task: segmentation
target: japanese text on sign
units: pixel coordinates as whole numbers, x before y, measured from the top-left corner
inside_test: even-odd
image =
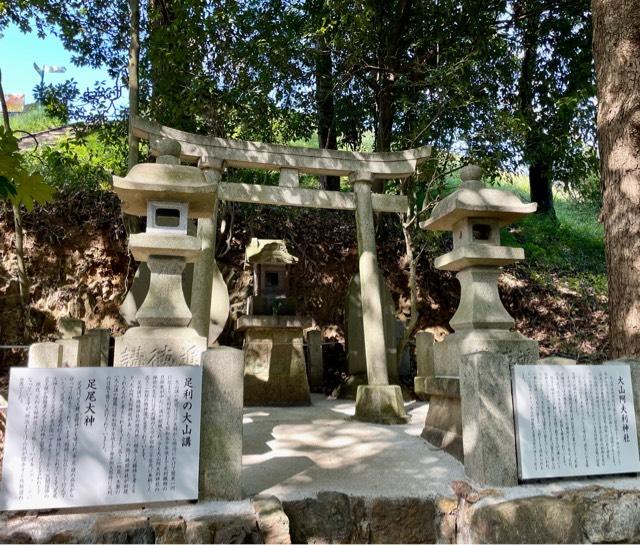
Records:
[[[513,365],[513,388],[517,438],[519,470],[522,479],[627,473],[640,472],[636,427],[629,366],[625,364],[610,365]]]
[[[92,368],[58,369],[13,368],[11,374],[0,509],[10,510],[120,504],[197,498],[202,367],[197,366],[174,367]],[[183,431],[187,414],[189,429],[189,444],[185,445]],[[188,412],[185,406],[185,384],[189,385]]]

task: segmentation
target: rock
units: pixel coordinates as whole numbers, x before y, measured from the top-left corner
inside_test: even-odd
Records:
[[[368,535],[362,539],[358,539],[357,529],[352,516],[351,499],[345,494],[334,492],[320,492],[316,499],[307,499],[299,501],[287,502],[283,506],[289,520],[292,543],[332,543],[341,544],[348,543],[367,542]]]
[[[263,543],[263,541],[257,526],[253,527],[247,524],[236,524],[226,525],[216,529],[213,541],[214,544],[254,544]]]
[[[58,329],[59,335],[61,339],[71,339],[77,336],[80,336],[84,334],[85,326],[85,322],[81,320],[70,317],[62,317],[58,322]]]
[[[274,496],[257,496],[252,499],[252,504],[258,520],[258,526],[264,543],[269,544],[273,543],[290,544],[291,542],[289,524],[289,520],[286,515],[279,499]]]
[[[583,503],[579,497],[568,497],[560,498],[538,496],[515,500],[484,504],[480,503],[471,513],[468,521],[470,541],[474,543],[580,543],[584,541],[582,530]]]
[[[185,534],[185,542],[191,544],[213,543],[215,529],[210,525],[212,524],[199,520],[194,521],[189,521],[186,523]]]
[[[585,517],[584,531],[589,541],[593,543],[635,543],[640,542],[640,493],[629,493],[617,494],[605,494],[588,507]]]
[[[134,543],[155,543],[155,533],[146,518],[125,518],[105,519],[98,520],[93,527],[93,531],[86,541],[92,543],[111,543],[115,544]]]
[[[155,533],[155,544],[167,544],[186,543],[186,538],[185,525],[184,521],[175,521],[177,522],[161,523],[152,526]]]
[[[392,499],[380,498],[372,500],[370,509],[371,515],[371,521],[370,526],[371,532],[370,543],[434,543],[436,535],[436,508],[433,500],[421,498],[406,498]]]

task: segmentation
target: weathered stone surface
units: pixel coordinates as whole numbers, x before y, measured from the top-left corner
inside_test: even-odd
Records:
[[[435,543],[457,543],[457,520],[458,498],[441,497],[436,499],[434,503],[436,512],[435,521]]]
[[[79,367],[92,366],[101,366],[102,348],[102,338],[98,335],[83,335],[75,338],[74,340],[78,341],[78,360],[77,364]]]
[[[191,302],[190,306],[193,316],[191,326],[202,336],[208,337],[208,346],[212,346],[222,331],[229,315],[230,304],[228,290],[215,259],[217,216],[217,194],[214,209],[213,218],[198,219],[197,236],[201,243],[202,251],[194,266],[194,275],[191,293]],[[217,183],[221,175],[220,170],[207,168],[203,171],[206,178],[212,183]]]
[[[318,330],[311,330],[307,332],[307,342],[309,361],[308,360],[309,376],[309,385],[312,392],[321,392],[323,387],[324,379],[323,357],[322,350],[322,332]]]
[[[119,309],[119,313],[129,326],[139,325],[136,316],[138,310],[143,303],[149,289],[150,273],[146,263],[142,262],[139,265],[134,277],[130,288],[122,304]],[[182,275],[182,287],[186,303],[190,305],[191,299],[191,294],[194,265],[190,263],[186,265],[184,273]],[[191,221],[189,227],[191,230]]]
[[[371,501],[370,508],[370,543],[434,543],[436,535],[436,510],[433,500],[418,498],[386,499],[378,498]]]
[[[515,324],[515,320],[511,317],[502,304],[499,294],[497,281],[501,272],[498,268],[474,266],[460,271],[456,276],[461,286],[461,296],[460,303],[456,312],[450,321],[451,327],[456,331],[476,329],[501,329],[508,330]]]
[[[573,359],[555,356],[551,356],[537,360],[536,364],[557,365],[575,365],[577,362],[577,360]]]
[[[85,328],[85,324],[83,320],[77,319],[70,317],[64,317],[59,319],[58,324],[58,331],[60,339],[71,339],[77,336],[83,335]]]
[[[514,415],[511,390],[510,360],[503,355],[483,352],[463,356],[460,364],[461,370],[460,380],[465,473],[473,480],[483,485],[500,486],[517,486],[517,466]]]
[[[385,338],[384,316],[381,290],[383,280],[378,267],[372,204],[371,198],[373,177],[370,172],[354,172],[350,176],[356,198],[356,223],[358,244],[360,288],[362,308],[362,318],[365,356],[368,381],[370,385],[389,385],[388,359],[386,351],[389,346]],[[391,339],[395,345],[395,318],[391,325]],[[391,375],[397,377],[397,357],[391,368],[396,372]]]
[[[480,179],[482,174],[482,169],[473,165],[469,165],[460,170],[462,184],[459,189],[445,198],[433,209],[430,218],[420,223],[421,228],[429,230],[453,230],[454,225],[459,221],[468,217],[473,217],[486,219],[493,218],[498,220],[500,226],[510,224],[524,216],[535,212],[537,206],[536,203],[522,203],[518,197],[512,193],[503,190],[492,188],[486,188]]]
[[[348,288],[345,307],[346,344],[348,370],[351,375],[366,374],[367,370],[362,317],[361,291],[359,274],[355,274],[350,281]],[[395,305],[391,294],[382,276],[379,274],[383,311],[384,336],[387,358],[387,370],[390,382],[397,383],[397,360],[395,338]]]
[[[584,519],[584,532],[589,541],[593,543],[640,543],[640,493],[636,492],[628,493],[605,492],[597,497],[587,508]]]
[[[316,498],[284,503],[284,508],[289,520],[292,543],[329,544],[364,543],[369,542],[369,533],[368,528],[363,534],[358,519],[354,520],[352,509],[353,498],[339,492],[320,492]]]
[[[274,496],[259,496],[252,498],[252,504],[258,520],[258,526],[264,543],[269,544],[290,544],[291,540],[290,535],[289,520],[283,509],[281,502]]]
[[[28,359],[28,367],[41,368],[57,368],[62,366],[62,354],[63,348],[61,344],[52,342],[33,343],[29,348]]]
[[[258,544],[263,543],[263,541],[256,523],[252,525],[248,523],[239,523],[235,522],[216,527],[214,538],[212,543],[217,544]]]
[[[199,485],[199,499],[236,500],[242,498],[242,433],[243,389],[243,354],[241,350],[225,347],[217,347],[206,351],[202,354],[203,384],[200,448]]]
[[[273,315],[243,315],[238,318],[236,330],[243,331],[249,328],[280,328],[297,329],[302,330],[313,326],[313,320],[308,317],[287,316]]]
[[[143,303],[139,308],[136,315],[136,320],[141,326],[156,327],[176,327],[187,326],[191,320],[192,315],[186,302],[182,288],[182,276],[185,266],[185,260],[181,257],[168,257],[155,255],[147,258],[147,265],[150,271],[150,280],[149,289]],[[187,238],[185,237],[171,237],[175,238]]]
[[[434,338],[433,334],[427,331],[418,331],[415,336],[416,347],[415,351],[417,367],[416,376],[414,379],[414,389],[416,394],[419,398],[424,400],[429,397],[425,390],[426,384],[426,378],[435,376],[434,361]]]
[[[434,543],[436,536],[436,509],[434,500],[422,498],[383,498],[365,499],[336,492],[320,492],[317,497],[299,501],[285,502],[284,507],[290,522],[292,543]]]
[[[395,320],[395,337],[394,339],[397,363],[397,369],[398,377],[403,380],[401,381],[410,380],[412,375],[411,367],[410,346],[409,342],[405,343],[402,354],[397,354],[398,347],[401,341],[404,336],[406,327],[404,322],[400,320]]]
[[[147,212],[147,202],[152,201],[180,202],[189,204],[189,218],[211,218],[213,210],[214,202],[213,196],[217,190],[216,186],[210,183],[199,169],[190,166],[158,163],[139,163],[132,168],[124,179],[115,175],[113,179],[115,191],[122,202],[122,208],[125,213],[140,216],[145,216]]]
[[[108,543],[119,544],[140,543],[155,544],[155,532],[146,519],[115,518],[107,521],[103,519],[99,520],[95,525],[91,534],[86,542],[97,543]]]
[[[431,444],[446,451],[460,461],[464,461],[462,430],[461,404],[459,395],[455,397],[448,396],[430,395],[429,408],[423,430],[421,436]],[[457,379],[445,379],[451,381],[457,381]]]
[[[172,522],[164,522],[153,525],[153,529],[155,534],[155,544],[177,544],[186,543],[186,525],[184,521],[174,521]]]
[[[408,420],[404,406],[402,391],[399,385],[367,385],[358,387],[356,403],[355,419],[362,421],[383,424],[405,424]]]
[[[280,327],[276,328],[250,327],[245,329],[244,354],[244,405],[305,405],[310,403],[310,394],[305,362],[302,329]],[[260,318],[255,316],[246,318]]]
[[[109,329],[99,328],[94,329],[90,329],[86,331],[86,336],[93,335],[99,337],[99,354],[98,359],[99,363],[95,365],[104,366],[109,366],[109,356],[111,335],[111,331]]]
[[[584,541],[582,529],[583,504],[578,500],[573,501],[569,498],[556,498],[540,496],[478,506],[471,514],[469,524],[471,543],[580,543]]]
[[[62,339],[55,342],[60,345],[62,349],[62,355],[59,367],[77,367],[80,360],[80,341],[76,339]]]
[[[417,166],[431,156],[431,146],[426,146],[410,150],[394,152],[366,153],[275,145],[243,141],[191,134],[167,127],[163,127],[140,117],[134,117],[133,122],[136,135],[147,140],[157,140],[168,134],[184,143],[181,152],[182,159],[197,160],[202,157],[214,157],[224,161],[224,164],[231,167],[276,170],[282,168],[293,168],[306,173],[345,176],[360,169],[368,170],[377,178],[401,178],[411,175]],[[231,183],[230,185],[248,185]],[[330,191],[326,193],[340,193]]]
[[[185,543],[193,544],[212,543],[214,535],[215,529],[210,522],[199,520],[192,521],[187,521],[185,528]]]
[[[114,366],[160,366],[183,365],[200,365],[201,354],[206,350],[206,339],[199,336],[195,330],[188,328],[170,328],[136,327],[130,329],[122,336],[115,338],[114,357]]]

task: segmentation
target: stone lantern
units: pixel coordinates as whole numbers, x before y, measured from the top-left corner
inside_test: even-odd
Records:
[[[150,272],[149,290],[135,317],[140,326],[129,329],[122,337],[116,339],[113,365],[120,366],[200,364],[201,353],[206,349],[206,339],[189,327],[192,317],[182,289],[182,274],[187,263],[196,262],[202,251],[202,244],[199,238],[187,234],[187,225],[190,218],[208,218],[212,216],[215,200],[216,186],[208,181],[199,168],[179,165],[180,145],[177,141],[165,139],[159,142],[157,162],[134,165],[125,178],[114,177],[114,189],[121,200],[123,212],[134,215],[147,217],[146,232],[130,235],[129,247],[136,261],[146,262]]]
[[[500,267],[524,260],[523,248],[500,246],[500,228],[534,212],[537,204],[523,203],[511,192],[485,187],[481,180],[482,170],[476,166],[467,166],[460,170],[461,184],[459,189],[441,201],[434,209],[429,219],[419,224],[424,230],[451,231],[453,235],[453,250],[435,260],[436,269],[454,271],[461,286],[461,299],[457,310],[449,324],[456,331],[434,346],[434,376],[425,378],[425,392],[431,398],[423,435],[425,439],[464,461],[467,475],[478,482],[496,485],[517,484],[510,378],[510,364],[535,363],[538,358],[538,343],[510,329],[516,324],[501,302],[498,290]]]
[[[238,317],[237,330],[244,333],[244,405],[302,405],[310,403],[310,393],[304,353],[303,331],[314,324],[310,318],[297,316],[295,299],[289,296],[289,268],[299,260],[289,253],[284,240],[261,239],[253,238],[246,250],[246,261],[253,267],[254,291],[247,303],[247,315]]]

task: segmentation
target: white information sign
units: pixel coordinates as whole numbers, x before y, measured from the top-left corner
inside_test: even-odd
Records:
[[[624,364],[610,365],[516,365],[512,367],[513,389],[520,478],[524,480],[545,478],[628,473],[640,472],[640,460],[637,441],[635,415],[629,366]]]
[[[36,368],[11,368],[0,506],[1,510],[23,510],[122,504],[145,502],[197,499],[202,370],[198,365],[173,367],[87,368],[52,369]]]

